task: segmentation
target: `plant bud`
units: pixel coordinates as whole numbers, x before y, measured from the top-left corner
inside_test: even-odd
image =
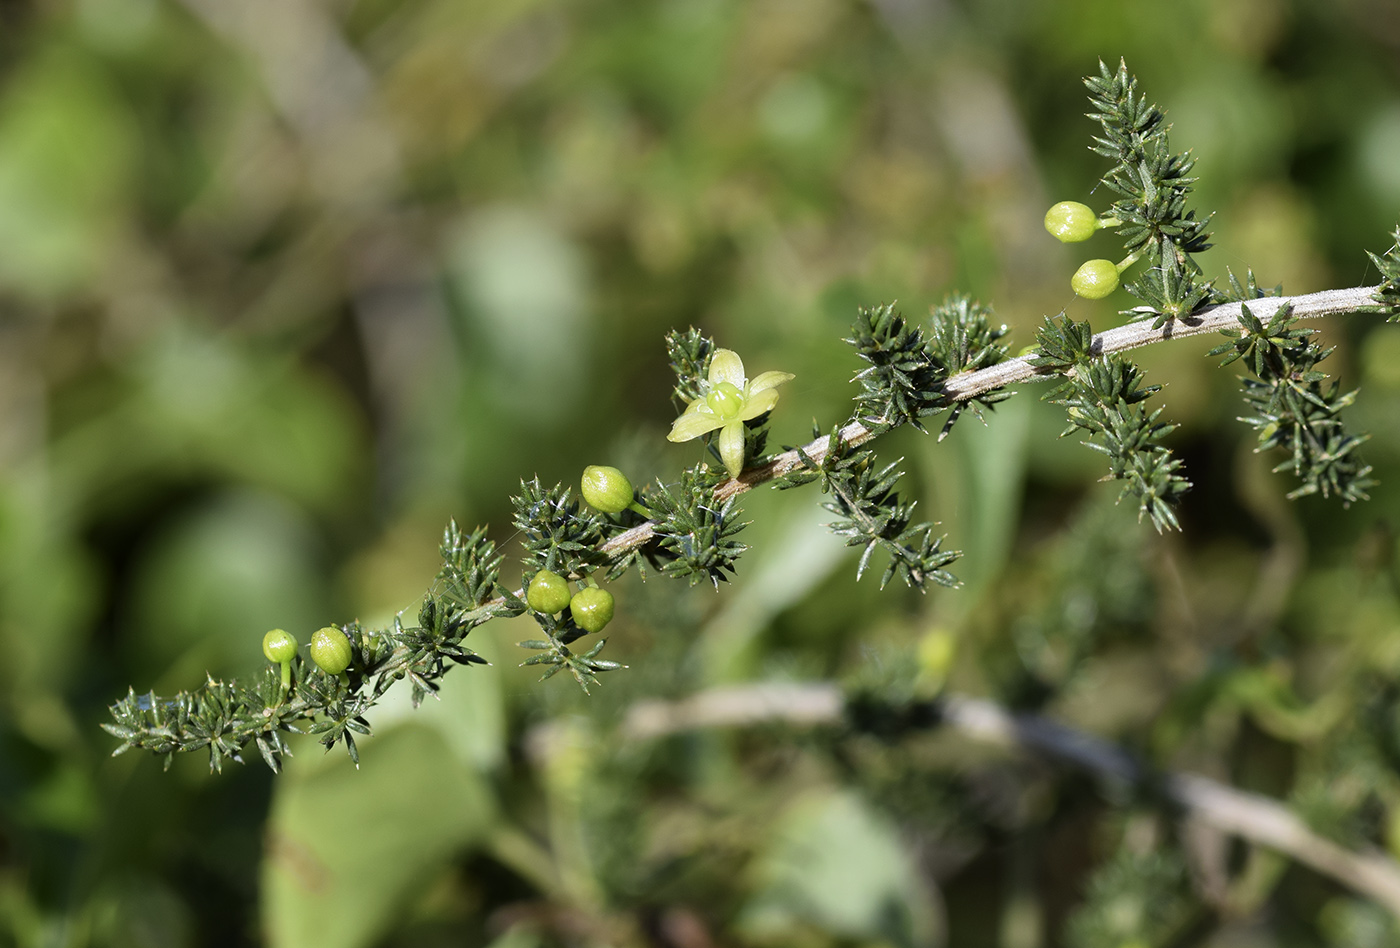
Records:
[[[323,671],[330,675],[340,675],[350,666],[352,658],[352,648],[348,637],[339,629],[333,626],[318,629],[312,636],[310,647],[311,658]]]
[[[265,634],[262,645],[263,652],[268,661],[278,664],[282,664],[289,661],[295,656],[298,646],[296,639],[283,629],[273,629]]]
[[[574,595],[569,605],[570,612],[576,625],[587,632],[594,633],[600,632],[613,618],[615,602],[611,593],[596,587],[588,587]]]
[[[1100,228],[1099,220],[1094,211],[1086,205],[1078,202],[1065,201],[1056,204],[1047,211],[1044,221],[1045,228],[1053,236],[1062,242],[1078,242],[1086,240]]]
[[[1105,259],[1096,259],[1084,263],[1076,272],[1072,278],[1071,283],[1074,292],[1080,296],[1089,299],[1102,299],[1110,295],[1119,285],[1119,269],[1112,261]]]
[[[549,570],[539,570],[528,585],[526,600],[531,609],[537,612],[550,615],[557,614],[569,606],[571,599],[569,584],[564,578]]]
[[[584,469],[581,487],[583,497],[592,507],[607,513],[618,513],[629,508],[633,502],[634,497],[632,485],[626,476],[617,468],[597,465],[590,465]]]

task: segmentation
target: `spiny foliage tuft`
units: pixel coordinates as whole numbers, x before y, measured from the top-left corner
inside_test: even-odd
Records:
[[[1000,342],[1010,332],[1006,324],[992,325],[992,309],[963,294],[952,294],[932,309],[927,348],[934,362],[941,366],[945,377],[986,368],[1005,359],[1009,348]],[[952,404],[949,416],[939,434],[940,442],[948,435],[963,412],[969,410],[984,423],[981,407],[991,408],[1012,395],[1001,388],[982,393],[972,399]]]
[[[1072,948],[1123,948],[1127,946],[1153,946],[1175,944],[1191,921],[1195,907],[1184,862],[1174,851],[1135,852],[1125,847],[1091,876],[1085,902],[1068,921],[1065,943]]]
[[[1108,209],[1108,215],[1122,222],[1120,232],[1129,255],[1139,255],[1147,265],[1141,276],[1123,287],[1146,305],[1131,312],[1137,318],[1155,317],[1154,327],[1185,316],[1216,299],[1216,294],[1192,256],[1209,248],[1206,220],[1197,220],[1187,203],[1195,178],[1189,176],[1195,161],[1188,153],[1171,154],[1168,144],[1168,127],[1163,112],[1137,93],[1137,83],[1122,61],[1115,72],[1100,61],[1100,75],[1085,80],[1093,110],[1088,116],[1100,123],[1103,133],[1090,149],[1116,163],[1101,182],[1121,197]]]
[[[1117,355],[1092,357],[1092,336],[1086,323],[1048,320],[1038,336],[1039,354],[1034,364],[1064,372],[1065,380],[1041,399],[1068,407],[1069,424],[1061,438],[1081,429],[1091,434],[1085,445],[1109,457],[1109,478],[1125,481],[1122,496],[1132,495],[1139,499],[1139,516],[1148,516],[1158,531],[1180,528],[1172,506],[1191,485],[1179,471],[1181,464],[1160,441],[1176,427],[1159,421],[1163,409],[1148,410],[1140,403],[1160,390],[1160,386],[1142,386],[1143,373],[1136,365]]]
[[[598,550],[605,537],[605,522],[602,517],[573,497],[571,489],[556,484],[553,488],[543,489],[537,477],[521,483],[521,493],[512,499],[515,509],[514,525],[523,533],[525,550],[524,565],[528,574],[547,568],[563,575],[584,575],[607,564],[607,557]]]
[[[1400,322],[1400,226],[1392,235],[1395,244],[1382,256],[1367,252],[1369,257],[1381,273],[1380,286],[1374,295],[1388,323]]]
[[[711,359],[716,348],[712,340],[693,327],[684,332],[673,330],[666,334],[665,339],[669,361],[677,379],[671,396],[678,410],[683,410],[688,404],[701,396],[700,381],[707,376]]]
[[[864,546],[857,568],[857,580],[863,575],[876,548],[882,549],[891,557],[880,582],[882,590],[895,575],[910,586],[926,593],[929,583],[949,587],[960,585],[956,577],[944,568],[960,557],[962,552],[942,550],[943,536],[934,536],[935,523],[912,523],[916,502],[905,501],[893,488],[903,473],[896,470],[899,461],[877,469],[874,453],[866,449],[852,450],[837,430],[829,435],[827,450],[819,462],[799,448],[805,471],[778,486],[789,487],[819,479],[822,491],[833,498],[822,506],[842,519],[831,524],[832,533],[844,538],[848,546]]]
[[[905,424],[924,430],[919,418],[947,406],[940,387],[948,372],[931,354],[922,331],[908,323],[892,304],[876,307],[861,307],[852,328],[852,336],[846,340],[869,365],[853,378],[862,388],[857,396],[854,418],[874,430],[885,430]]]
[[[726,479],[723,472],[702,466],[684,471],[679,484],[669,486],[659,482],[644,493],[645,502],[658,514],[655,531],[659,548],[649,552],[652,562],[666,575],[688,579],[691,586],[707,578],[716,588],[735,572],[734,563],[748,547],[733,538],[749,523],[738,519],[738,509],[733,499],[718,503],[712,497],[713,488]]]
[[[1225,355],[1222,366],[1241,360],[1255,377],[1242,380],[1244,398],[1253,414],[1239,418],[1259,432],[1257,451],[1284,447],[1291,456],[1273,469],[1277,472],[1290,469],[1303,483],[1288,495],[1292,499],[1316,493],[1339,496],[1345,505],[1368,498],[1367,490],[1376,483],[1369,477],[1372,468],[1357,457],[1357,450],[1370,436],[1348,433],[1339,413],[1354,402],[1357,391],[1341,392],[1339,381],[1325,386],[1328,376],[1315,368],[1335,350],[1319,346],[1310,340],[1315,330],[1298,327],[1289,305],[1280,306],[1266,324],[1241,302],[1240,329],[1221,331],[1232,340],[1213,349],[1210,355]]]

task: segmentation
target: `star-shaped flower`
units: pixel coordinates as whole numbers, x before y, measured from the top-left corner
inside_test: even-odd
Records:
[[[737,477],[743,468],[745,440],[743,423],[772,410],[778,399],[777,386],[794,378],[791,373],[768,371],[751,380],[747,379],[741,357],[731,350],[717,349],[712,357],[707,379],[700,382],[701,396],[690,403],[685,411],[675,422],[667,438],[674,443],[688,441],[714,430],[720,429],[718,449],[726,469],[731,477]]]

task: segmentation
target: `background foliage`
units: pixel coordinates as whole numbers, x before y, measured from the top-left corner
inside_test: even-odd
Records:
[[[758,370],[791,370],[771,438],[789,444],[849,414],[856,360],[841,342],[858,307],[897,300],[914,317],[955,288],[991,304],[1024,346],[1048,312],[1110,325],[1126,299],[1073,301],[1067,279],[1080,258],[1044,235],[1039,219],[1052,200],[1083,199],[1099,175],[1080,77],[1123,55],[1199,160],[1199,205],[1218,210],[1207,275],[1248,268],[1291,293],[1374,281],[1364,250],[1384,251],[1400,212],[1400,15],[1386,1],[1190,0],[1172,4],[802,0],[626,2],[3,0],[0,25],[0,943],[20,945],[1004,945],[1152,945],[1187,923],[1215,945],[1396,945],[1387,917],[1317,876],[1237,846],[1228,879],[1199,878],[1156,849],[1175,829],[1073,774],[932,733],[893,741],[773,729],[627,742],[615,730],[633,701],[738,681],[840,679],[979,693],[1119,740],[1155,760],[1279,797],[1347,844],[1397,845],[1400,501],[1400,329],[1363,316],[1325,327],[1333,373],[1365,386],[1353,414],[1381,486],[1348,511],[1315,497],[1291,504],[1243,425],[1234,372],[1201,357],[1214,341],[1191,340],[1141,353],[1180,428],[1170,439],[1196,483],[1179,510],[1184,532],[1159,538],[1096,485],[1102,460],[1059,434],[1064,416],[1028,391],[945,441],[902,430],[880,449],[911,472],[902,489],[945,525],[965,588],[918,594],[853,579],[853,553],[827,533],[814,490],[746,495],[749,551],[730,587],[624,581],[608,655],[629,663],[586,699],[565,676],[539,686],[512,642],[530,635],[529,619],[485,625],[470,643],[495,664],[449,675],[440,702],[379,708],[360,772],[307,742],[276,780],[258,764],[211,778],[198,754],[165,773],[139,754],[115,759],[97,723],[128,684],[166,691],[260,667],[263,630],[389,620],[428,586],[447,517],[511,543],[509,499],[521,477],[573,481],[586,463],[618,464],[638,483],[694,462],[696,446],[665,443],[673,413],[662,335],[695,323]]]

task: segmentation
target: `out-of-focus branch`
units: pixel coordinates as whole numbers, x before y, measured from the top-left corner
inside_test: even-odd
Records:
[[[1115,782],[1155,785],[1182,811],[1204,824],[1278,852],[1369,897],[1400,918],[1400,863],[1377,851],[1351,851],[1319,835],[1277,800],[1227,786],[1204,776],[1178,772],[1157,773],[1142,765],[1133,755],[1113,743],[1040,716],[1017,715],[990,701],[950,694],[938,700],[933,719],[973,739],[1029,751],[1079,767]],[[767,684],[711,689],[676,702],[644,701],[633,706],[622,724],[623,735],[637,740],[711,727],[730,727],[776,722],[829,726],[841,722],[846,707],[841,688],[829,683]]]

